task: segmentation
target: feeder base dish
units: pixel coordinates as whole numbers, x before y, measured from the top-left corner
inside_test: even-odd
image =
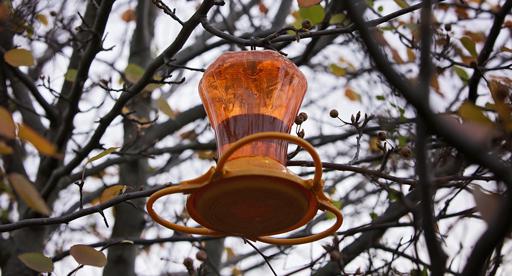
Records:
[[[253,175],[246,174],[224,178],[204,186],[190,195],[187,202],[187,209],[192,218],[202,225],[210,229],[236,236],[255,237],[279,234],[302,226],[313,218],[317,210],[317,202],[313,193],[302,185],[286,177],[273,176],[253,174]]]

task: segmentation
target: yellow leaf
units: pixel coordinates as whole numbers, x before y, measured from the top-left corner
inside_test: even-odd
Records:
[[[134,21],[136,18],[136,14],[134,10],[132,9],[127,9],[122,13],[121,18],[123,21],[128,22]]]
[[[97,160],[118,150],[120,148],[118,147],[111,147],[107,149],[96,155],[89,159],[88,159],[87,163],[90,163]]]
[[[23,66],[31,66],[35,64],[35,61],[32,54],[29,50],[19,48],[17,49],[12,49],[4,53],[4,60],[9,64],[12,66],[16,67]]]
[[[176,119],[176,114],[175,112],[168,103],[167,100],[162,97],[159,97],[156,102],[158,109],[168,116],[170,118],[174,120]]]
[[[114,185],[109,187],[104,190],[103,191],[99,199],[99,202],[100,204],[108,201],[112,199],[125,192],[127,187],[128,186],[124,185],[118,184],[119,185]]]
[[[352,89],[349,87],[345,89],[345,95],[349,100],[354,101],[360,101],[360,95]]]
[[[18,259],[24,264],[31,269],[42,273],[48,272],[48,273],[53,271],[53,263],[51,259],[51,258],[45,256],[41,253],[37,252],[27,252],[29,253],[25,253],[18,255]]]
[[[6,144],[4,142],[0,141],[0,154],[7,155],[12,154],[13,150],[13,149]]]
[[[380,141],[377,136],[372,136],[369,141],[370,151],[373,152],[382,152],[382,150],[380,145]]]
[[[243,275],[241,270],[236,267],[233,267],[231,273],[232,276],[239,276]]]
[[[494,125],[492,121],[484,115],[481,109],[472,103],[468,101],[465,101],[460,107],[458,111],[459,116],[465,121],[466,121],[492,126]]]
[[[102,267],[106,265],[107,261],[106,257],[102,252],[98,251],[92,247],[87,245],[77,244],[79,245],[73,245],[70,249],[70,255],[80,264],[84,265],[88,265],[98,267]]]
[[[3,107],[0,106],[0,137],[3,137],[2,136],[6,138],[13,139],[16,137],[15,134],[15,125],[11,115],[9,111]]]
[[[415,54],[414,50],[410,49],[412,48],[407,48],[407,54],[409,63],[410,62],[414,62],[416,58],[416,54]]]
[[[10,173],[8,177],[9,182],[16,193],[27,206],[36,211],[44,215],[49,216],[51,212],[48,206],[32,183],[22,175],[17,173]]]
[[[43,14],[38,13],[35,17],[39,22],[45,26],[48,26],[48,21],[47,17]]]
[[[342,67],[336,64],[330,64],[329,67],[330,72],[335,75],[338,76],[344,76],[346,74],[346,70]]]
[[[227,259],[228,261],[234,258],[236,255],[234,251],[231,247],[225,247],[225,250],[227,255]]]
[[[41,154],[52,157],[59,158],[56,147],[47,140],[32,129],[24,124],[19,125],[19,130],[18,135],[20,139],[30,142]]]

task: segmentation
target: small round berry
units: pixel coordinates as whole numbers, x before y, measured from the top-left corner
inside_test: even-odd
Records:
[[[331,116],[329,117],[336,118],[339,116],[339,112],[335,109],[332,109],[329,114]]]

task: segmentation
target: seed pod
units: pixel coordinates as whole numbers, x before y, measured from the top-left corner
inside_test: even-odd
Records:
[[[307,120],[308,118],[308,117],[307,113],[303,112],[301,112],[297,115],[300,116],[303,120],[303,122]]]
[[[303,118],[299,115],[297,115],[295,119],[294,123],[298,125],[302,124],[304,122]]]
[[[410,158],[412,155],[412,150],[407,146],[402,147],[399,151],[399,153],[402,157],[406,158]]]
[[[336,118],[340,115],[339,114],[338,111],[336,109],[332,109],[329,114],[331,116],[329,117]]]
[[[199,250],[196,254],[196,259],[203,262],[207,260],[207,255],[206,251],[202,250]]]
[[[387,139],[387,136],[385,132],[383,131],[379,131],[377,134],[377,135],[379,139],[379,140],[383,141]]]
[[[312,28],[312,24],[311,21],[310,21],[306,19],[307,20],[303,20],[301,24],[302,28],[306,30],[308,30]]]

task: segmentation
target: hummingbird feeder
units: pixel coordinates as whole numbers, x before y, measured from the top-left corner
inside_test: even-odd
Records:
[[[294,64],[274,51],[246,51],[242,52],[229,52],[222,55],[206,70],[199,84],[200,96],[211,124],[215,132],[219,158],[217,164],[198,178],[167,187],[151,195],[147,202],[148,213],[158,223],[168,228],[185,233],[214,236],[238,236],[271,244],[288,245],[307,243],[329,236],[341,226],[343,219],[341,212],[331,202],[323,192],[322,167],[320,157],[310,143],[303,139],[289,134],[293,122],[303,99],[307,86],[305,77]],[[189,194],[186,206],[189,214],[202,227],[189,227],[173,223],[160,217],[153,209],[153,204],[158,198],[175,193]],[[294,143],[309,152],[315,164],[315,173],[313,179],[305,180],[285,168],[288,142]],[[335,215],[337,221],[325,231],[305,237],[279,238],[270,236],[291,231],[308,223],[316,214],[318,210],[328,211]]]

